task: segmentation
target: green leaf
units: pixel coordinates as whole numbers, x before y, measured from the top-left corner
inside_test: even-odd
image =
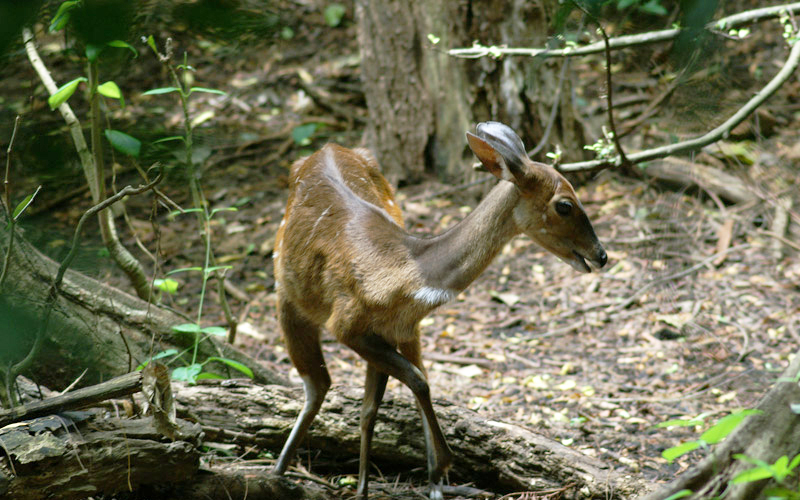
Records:
[[[174,332],[183,333],[198,333],[201,331],[201,327],[195,323],[186,323],[184,324],[176,325],[171,328]]]
[[[227,93],[221,90],[199,87],[193,87],[189,90],[189,94],[193,93],[194,92],[200,92],[216,94],[223,95],[227,95]]]
[[[239,371],[247,376],[247,377],[252,378],[254,377],[253,373],[251,369],[245,365],[236,361],[227,358],[215,357],[209,357],[207,361],[217,361],[223,363],[232,368]]]
[[[142,95],[153,95],[164,94],[174,92],[179,92],[182,90],[177,87],[164,87],[160,88],[152,89],[143,93]]]
[[[285,40],[289,40],[293,38],[295,34],[293,29],[289,26],[285,26],[281,29],[280,34],[281,38]]]
[[[687,420],[683,419],[675,419],[666,421],[660,423],[655,426],[656,428],[679,427],[685,427],[701,425],[703,422],[702,418],[697,417],[692,419]]]
[[[750,409],[733,413],[721,419],[713,426],[703,433],[700,437],[701,440],[709,444],[715,444],[723,440],[728,435],[748,416],[752,414],[757,414],[764,413],[759,410]]]
[[[157,288],[171,295],[176,293],[179,287],[179,283],[176,281],[168,278],[166,279],[155,279],[153,285]]]
[[[324,18],[327,24],[331,27],[336,27],[340,24],[343,17],[346,11],[345,7],[341,4],[337,3],[331,3],[325,8],[324,13]]]
[[[793,458],[788,467],[788,471],[793,471],[800,463],[800,453]]]
[[[317,123],[308,123],[310,124],[303,125],[296,127],[292,130],[292,137],[296,144],[302,146],[310,144],[310,137],[313,135],[317,128]]]
[[[732,484],[736,484],[747,483],[773,477],[772,470],[756,467],[741,472],[734,477],[731,481]]]
[[[33,201],[35,197],[41,189],[42,186],[40,184],[35,191],[24,198],[15,208],[12,214],[12,220],[16,222],[21,215],[28,207]]]
[[[692,490],[687,489],[683,489],[664,499],[665,500],[676,500],[689,496],[693,494]]]
[[[207,275],[212,273],[218,270],[225,270],[232,269],[232,266],[228,265],[223,265],[221,266],[211,266],[206,269],[206,273]]]
[[[662,457],[671,462],[677,458],[694,450],[700,447],[703,444],[699,441],[690,441],[674,447],[672,447],[667,449],[662,452]]]
[[[643,12],[654,15],[664,16],[668,14],[666,8],[661,5],[660,0],[651,0],[646,3],[640,7]]]
[[[152,49],[154,53],[157,53],[157,49],[154,38],[151,34],[147,38],[147,42],[148,46]]]
[[[209,335],[222,336],[227,336],[227,331],[225,328],[217,326],[209,326],[211,327],[206,327],[201,330],[201,332]]]
[[[633,5],[638,0],[619,0],[617,3],[617,8],[618,10],[622,10],[627,8]]]
[[[154,141],[153,144],[172,141],[176,140],[180,140],[185,142],[185,138],[182,136],[169,136],[171,137],[167,137]]]
[[[136,368],[137,371],[142,369],[147,366],[149,362],[171,356],[178,354],[178,350],[173,348],[174,349],[168,349],[157,354],[153,356],[141,364]]]
[[[221,208],[216,208],[211,210],[209,217],[213,217],[216,213],[224,211],[228,211],[235,212],[239,210],[235,207],[219,207]]]
[[[129,135],[119,131],[108,129],[104,131],[106,137],[114,148],[120,152],[129,156],[138,157],[141,149],[141,141]]]
[[[97,92],[104,96],[115,99],[121,99],[122,95],[120,89],[114,81],[109,81],[97,86]]]
[[[48,103],[51,109],[54,110],[69,99],[76,89],[79,83],[87,81],[87,78],[83,77],[79,77],[74,79],[60,87],[57,91],[48,98]]]
[[[204,372],[197,375],[196,380],[213,379],[224,379],[227,378],[223,376],[215,373],[209,372]]]
[[[170,275],[182,272],[195,271],[202,272],[202,268],[200,267],[190,267],[186,268],[183,268],[172,270],[165,274]]]
[[[105,47],[106,46],[102,45],[87,43],[85,49],[85,54],[88,60],[91,62],[95,62]]]
[[[49,27],[49,32],[54,32],[59,31],[64,28],[70,17],[70,11],[79,6],[81,0],[69,0],[62,3],[53,18]]]
[[[186,381],[192,383],[196,381],[198,376],[202,370],[202,365],[196,363],[189,366],[175,368],[172,372],[172,379]]]
[[[112,47],[121,48],[127,48],[134,53],[134,57],[138,57],[138,53],[136,49],[132,46],[126,42],[121,40],[113,40],[109,42],[108,41],[107,45]]]

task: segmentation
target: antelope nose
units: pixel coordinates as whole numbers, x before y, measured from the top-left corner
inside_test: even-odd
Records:
[[[597,253],[596,256],[597,262],[599,263],[600,267],[603,267],[607,262],[608,257],[606,251],[602,248],[600,248]]]

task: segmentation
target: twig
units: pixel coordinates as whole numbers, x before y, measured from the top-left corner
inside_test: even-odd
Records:
[[[579,48],[550,49],[544,48],[515,48],[476,46],[469,48],[460,48],[448,50],[447,53],[452,56],[467,58],[478,58],[488,56],[496,57],[502,55],[540,57],[546,58],[579,56],[600,53],[605,50],[605,42],[596,42]],[[792,12],[800,10],[800,2],[787,4],[751,10],[725,17],[706,25],[706,29],[715,30],[722,25],[727,29],[752,22],[780,16],[783,11]],[[614,50],[634,46],[671,40],[675,38],[681,33],[681,29],[667,29],[642,34],[622,36],[609,39],[609,48]]]
[[[128,185],[117,193],[87,210],[80,219],[76,227],[72,244],[68,253],[60,265],[53,283],[54,288],[60,287],[63,276],[75,256],[81,231],[86,220],[91,216],[110,206],[124,197],[130,195],[139,194],[151,189],[161,181],[164,173],[160,173],[153,181],[148,184],[134,188]]]
[[[17,114],[14,124],[10,141],[7,150],[4,182],[4,201],[9,223],[9,242],[3,264],[2,272],[0,272],[0,289],[2,289],[6,278],[13,246],[15,233],[14,227],[15,225],[15,220],[11,205],[10,196],[10,180],[9,182],[11,157],[13,146],[21,117]]]
[[[560,71],[556,94],[554,98],[549,117],[543,134],[541,139],[534,149],[529,152],[527,156],[532,157],[542,150],[547,143],[552,130],[562,97],[564,83],[566,76],[567,69],[569,65],[570,60],[568,57],[564,62]]]
[[[749,244],[744,244],[735,247],[731,247],[716,253],[685,270],[652,281],[638,290],[621,303],[609,308],[608,313],[613,313],[625,308],[631,304],[641,295],[648,290],[663,283],[675,280],[687,276],[708,265],[721,256],[731,252],[744,250],[752,246]]]
[[[800,62],[800,43],[795,43],[792,48],[785,64],[769,83],[726,121],[712,130],[697,138],[630,154],[627,158],[631,163],[639,163],[680,153],[691,150],[697,150],[709,144],[728,137],[730,131],[743,121],[786,82],[796,71]],[[598,169],[614,165],[614,160],[594,160],[560,165],[558,169],[565,172],[572,172]]]
[[[609,39],[605,30],[601,22],[582,5],[576,1],[572,2],[591,19],[596,24],[602,36],[604,44],[604,51],[606,62],[606,69],[605,73],[607,92],[607,106],[608,122],[615,148],[619,157],[618,165],[625,166],[629,165],[620,141],[615,125],[613,110],[613,91],[611,71],[611,55]]]

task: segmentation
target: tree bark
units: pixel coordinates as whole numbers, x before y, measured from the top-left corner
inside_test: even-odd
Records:
[[[0,497],[18,500],[36,500],[44,498],[58,498],[64,500],[80,499],[104,493],[131,491],[142,484],[170,481],[177,477],[187,481],[194,476],[198,468],[200,453],[197,447],[202,435],[199,425],[180,422],[181,439],[173,442],[164,442],[153,426],[152,418],[130,420],[115,418],[91,419],[91,425],[87,425],[87,411],[58,416],[45,417],[0,429],[0,439],[5,453],[0,456]]]
[[[441,401],[435,406],[441,425],[456,458],[449,477],[456,481],[473,481],[483,488],[496,488],[506,491],[538,491],[563,489],[561,499],[605,498],[628,498],[647,489],[646,483],[619,474],[600,461],[584,455],[522,427],[486,419],[471,411]],[[178,414],[202,423],[208,441],[235,442],[243,446],[257,446],[276,451],[280,450],[303,403],[302,389],[276,386],[260,386],[247,381],[231,381],[213,385],[186,386],[176,391]],[[383,472],[421,467],[426,463],[425,446],[418,410],[411,397],[388,394],[379,411],[372,448],[372,459]],[[350,388],[335,388],[328,393],[327,399],[310,430],[307,445],[319,462],[334,460],[339,474],[342,461],[358,458],[360,438],[359,415],[363,391]]]
[[[642,500],[662,500],[686,488],[694,493],[686,499],[698,499],[716,498],[725,491],[725,500],[749,500],[761,498],[765,489],[776,484],[765,480],[734,485],[729,484],[730,480],[742,471],[752,468],[752,465],[734,458],[734,454],[742,454],[771,464],[784,455],[791,459],[800,452],[800,416],[793,412],[790,405],[800,402],[800,387],[797,382],[778,382],[762,399],[756,407],[764,413],[749,416],[738,428],[713,450],[711,454],[670,483],[643,497]],[[795,380],[800,372],[800,353],[798,353],[780,379]]]
[[[445,49],[471,45],[475,39],[486,45],[544,46],[552,17],[559,3],[552,0],[536,3],[517,0],[490,0],[429,2],[424,0],[357,0],[356,6],[362,62],[362,77],[370,118],[365,141],[374,152],[390,182],[417,180],[425,167],[450,180],[470,180],[474,174],[463,167],[470,156],[463,135],[478,121],[493,120],[502,121],[516,130],[531,149],[541,138],[554,103],[560,110],[548,144],[560,144],[567,160],[583,159],[584,132],[572,109],[571,75],[559,82],[558,70],[564,62],[512,57],[500,58],[460,59],[448,56]],[[429,41],[428,34],[440,39],[436,45]],[[559,85],[563,89],[556,103]]]
[[[40,384],[61,390],[86,371],[80,384],[89,385],[129,372],[153,354],[169,347],[185,348],[192,343],[192,337],[173,334],[170,327],[188,322],[177,314],[142,300],[77,272],[67,271],[56,299],[41,349],[31,365],[24,373]],[[0,291],[0,315],[4,320],[0,325],[0,363],[5,367],[24,358],[34,341],[42,317],[50,284],[57,269],[57,264],[37,250],[18,234],[15,239],[4,289]],[[238,360],[253,369],[256,379],[266,383],[286,384],[285,378],[265,368],[252,358],[214,337],[200,343],[200,360],[213,355]],[[6,255],[9,233],[4,219],[0,215],[0,255]]]

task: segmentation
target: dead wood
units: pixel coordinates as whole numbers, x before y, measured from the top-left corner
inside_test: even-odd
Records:
[[[644,175],[663,181],[685,187],[698,187],[704,191],[708,191],[730,202],[737,203],[742,203],[756,199],[752,189],[747,187],[741,179],[712,167],[675,158],[666,158],[666,159],[649,162],[644,170]]]
[[[166,440],[154,429],[152,418],[129,420],[117,418],[103,418],[87,419],[89,412],[77,412],[69,414],[45,417],[5,427],[0,430],[0,442],[4,451],[0,458],[0,497],[18,500],[29,500],[45,498],[78,499],[100,494],[134,490],[138,485],[191,479],[197,472],[200,454],[198,447],[202,434],[198,425],[180,421],[179,440],[171,442]]]
[[[170,310],[162,308],[82,274],[67,270],[53,306],[54,310],[40,351],[25,374],[39,383],[55,389],[63,389],[85,371],[82,384],[93,384],[129,372],[153,354],[170,347],[185,348],[191,344],[191,336],[176,336],[171,327],[188,321]],[[0,327],[0,345],[7,346],[0,354],[0,360],[4,365],[24,358],[33,342],[46,306],[48,289],[59,265],[40,252],[18,234],[12,249],[7,279],[0,293],[0,315],[8,320]],[[199,360],[215,355],[240,361],[252,369],[256,379],[266,383],[285,384],[283,377],[270,371],[252,358],[226,343],[212,337],[200,344]],[[0,229],[0,254],[5,254],[10,232]],[[0,227],[7,226],[3,218]]]
[[[728,482],[739,473],[752,467],[752,465],[734,458],[734,454],[742,454],[771,464],[784,454],[791,459],[800,452],[800,418],[789,406],[800,400],[800,386],[794,381],[800,372],[800,355],[796,355],[792,362],[780,379],[755,407],[763,412],[759,415],[751,415],[706,458],[665,486],[645,496],[640,500],[662,500],[684,489],[694,492],[688,499],[716,498],[725,491],[725,500],[749,500],[759,498],[766,487],[775,486],[768,481],[761,481],[732,485]]]
[[[450,479],[477,482],[480,487],[495,487],[510,491],[537,491],[566,488],[561,498],[628,498],[647,489],[644,482],[619,474],[599,460],[584,455],[522,427],[486,419],[469,410],[440,401],[435,409],[456,459]],[[260,446],[275,451],[280,450],[303,403],[301,389],[276,386],[260,386],[247,381],[229,381],[210,385],[186,386],[177,391],[178,414],[201,423],[210,440]],[[382,471],[422,467],[425,463],[425,443],[417,409],[410,396],[387,395],[379,411],[372,448],[372,459]],[[363,391],[350,388],[333,388],[309,433],[307,448],[337,462],[357,458],[359,451],[359,413]]]
[[[18,406],[8,410],[0,410],[0,428],[13,423],[74,409],[84,408],[105,400],[124,396],[141,390],[142,384],[142,372],[137,371],[116,378],[109,381],[42,400]]]

